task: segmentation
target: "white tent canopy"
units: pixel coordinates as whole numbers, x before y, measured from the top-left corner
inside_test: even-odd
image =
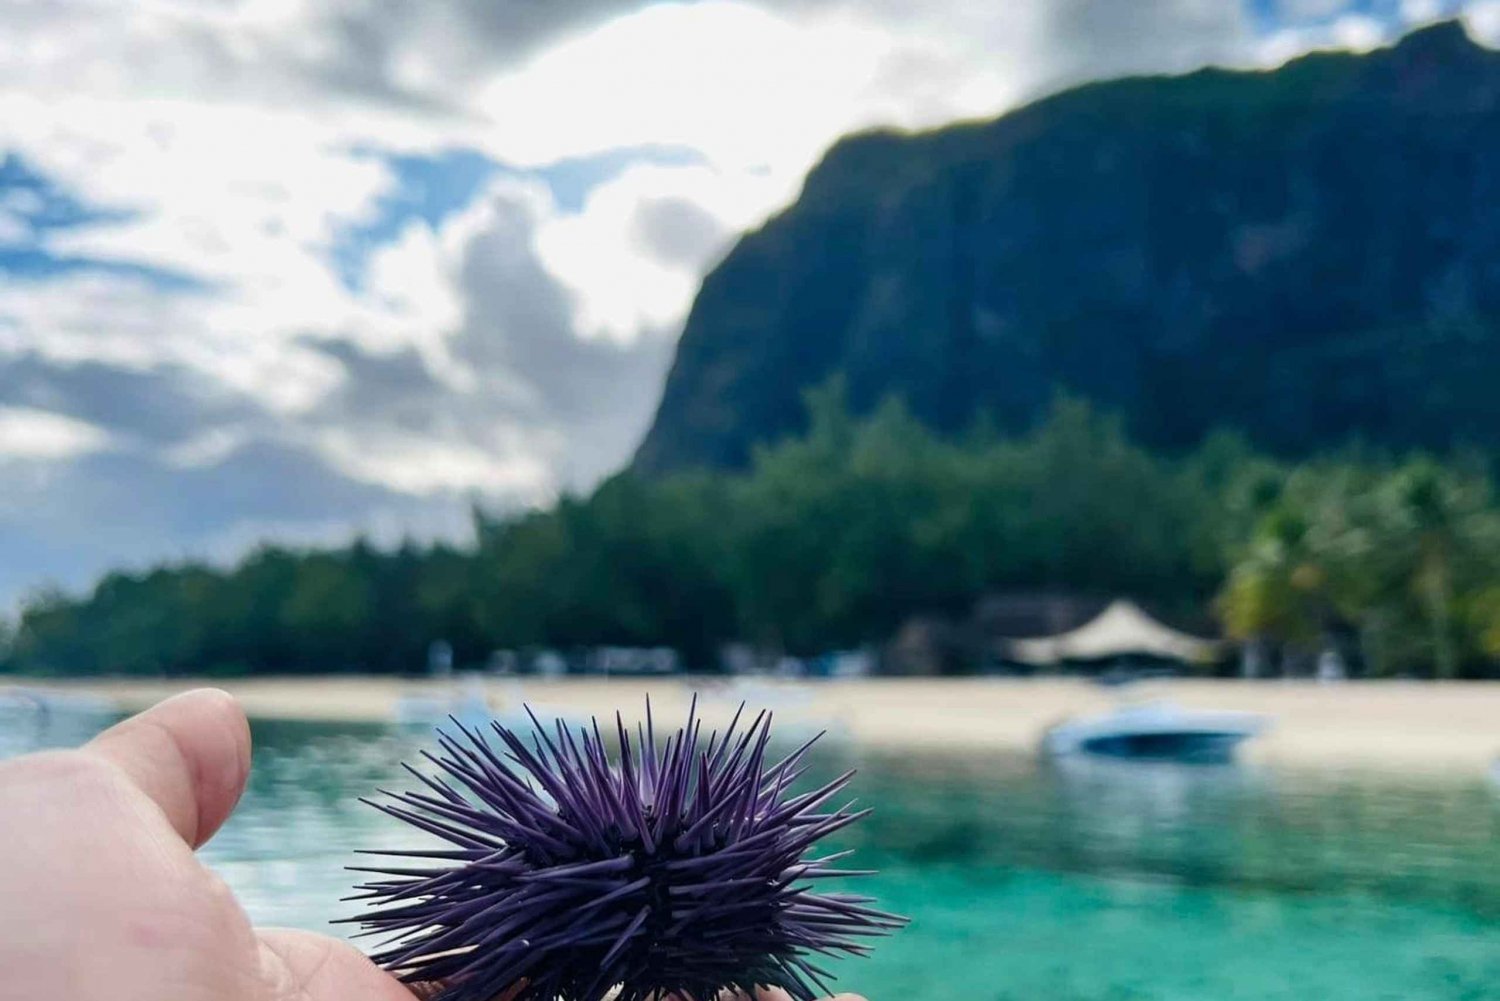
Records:
[[[1006,653],[1012,660],[1037,666],[1051,665],[1070,660],[1096,660],[1135,655],[1194,662],[1211,661],[1217,654],[1220,644],[1175,630],[1155,620],[1132,602],[1123,599],[1114,601],[1093,619],[1073,630],[1049,637],[1007,640]]]

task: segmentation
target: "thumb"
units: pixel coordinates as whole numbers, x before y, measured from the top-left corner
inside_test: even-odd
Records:
[[[250,737],[246,717],[233,697],[220,690],[202,689],[179,694],[105,731],[82,749],[115,765],[158,806],[183,840],[195,848],[207,841],[229,815],[243,791],[250,768]]]
[[[258,933],[264,954],[263,974],[274,987],[272,994],[277,998],[295,998],[301,1001],[331,1001],[358,998],[362,1001],[408,1001],[432,995],[415,995],[348,943],[307,932],[284,929],[260,929]]]

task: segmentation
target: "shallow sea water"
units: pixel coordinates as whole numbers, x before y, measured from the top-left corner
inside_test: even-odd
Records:
[[[837,964],[840,989],[858,990],[875,1001],[1002,1001],[1273,999],[1500,999],[1500,787],[1483,776],[1390,777],[1368,772],[1279,772],[1236,767],[1177,767],[1082,759],[1059,766],[1020,756],[942,757],[874,753],[834,741],[822,750],[816,770],[830,775],[852,764],[861,768],[852,792],[877,812],[842,840],[881,875],[859,882],[887,908],[912,916],[910,928],[878,944],[873,959]],[[238,892],[256,922],[330,931],[329,920],[348,914],[354,849],[419,843],[399,825],[355,800],[380,786],[407,787],[398,762],[412,759],[426,735],[379,726],[257,722],[254,774],[241,808],[203,854]],[[85,740],[93,725],[0,716],[0,756]]]

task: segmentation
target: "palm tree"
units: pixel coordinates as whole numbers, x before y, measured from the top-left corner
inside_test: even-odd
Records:
[[[1278,504],[1262,518],[1252,539],[1241,558],[1235,562],[1218,600],[1219,611],[1229,635],[1260,647],[1276,640],[1292,650],[1306,653],[1321,635],[1326,574],[1308,546],[1308,523],[1285,502]]]

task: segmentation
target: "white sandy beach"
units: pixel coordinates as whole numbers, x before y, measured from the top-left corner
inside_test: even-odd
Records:
[[[1118,697],[1110,691],[1073,679],[878,679],[807,682],[707,678],[633,679],[493,680],[483,683],[491,709],[507,711],[524,699],[542,712],[555,707],[583,714],[639,713],[648,691],[661,719],[679,717],[696,691],[709,718],[725,716],[740,700],[774,709],[781,718],[824,726],[859,743],[892,748],[1021,752],[1033,751],[1045,727],[1071,714],[1108,708]],[[1150,682],[1130,689],[1131,698],[1168,698],[1189,706],[1264,712],[1275,718],[1272,731],[1248,745],[1247,759],[1280,766],[1395,768],[1479,773],[1490,768],[1500,753],[1500,683],[1369,682],[1322,685],[1306,682],[1173,681]],[[184,688],[206,683],[231,690],[253,717],[308,720],[391,721],[400,697],[441,691],[437,682],[355,676],[332,678],[268,678],[222,681],[98,680],[36,683],[40,686],[85,691],[112,699],[123,711],[134,711]]]

